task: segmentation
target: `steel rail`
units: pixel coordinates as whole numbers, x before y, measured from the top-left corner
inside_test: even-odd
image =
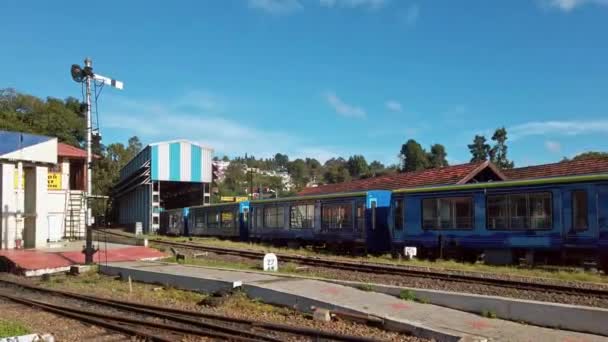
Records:
[[[0,294],[0,297],[25,305],[39,308],[44,310],[50,312],[101,327],[131,336],[136,336],[144,338],[149,341],[160,342],[173,342],[175,339],[168,339],[133,328],[130,328],[124,325],[114,323],[115,320],[107,318],[105,319],[94,318],[87,314],[79,314],[68,310],[57,308],[38,302],[14,296]]]
[[[536,281],[533,277],[529,281],[495,278],[490,274],[469,275],[448,273],[423,269],[383,264],[379,263],[356,262],[324,258],[284,254],[276,254],[280,260],[294,262],[299,264],[360,272],[418,277],[442,281],[463,282],[538,292],[547,291],[572,295],[585,296],[608,297],[608,289],[590,288],[575,288],[569,285],[549,284]],[[194,243],[188,243],[155,239],[149,239],[150,243],[197,250],[207,251],[219,254],[233,255],[242,257],[259,259],[263,257],[266,253],[256,251],[207,246]],[[119,233],[98,230],[103,233],[126,238],[137,238]]]
[[[215,314],[191,311],[165,307],[111,299],[78,294],[67,291],[46,288],[3,279],[0,279],[0,283],[3,283],[24,288],[29,290],[54,294],[128,311],[149,315],[186,324],[197,325],[202,325],[210,329],[215,329],[236,335],[244,335],[245,338],[235,340],[251,341],[251,339],[269,341],[283,341],[266,335],[247,332],[233,328],[207,322],[187,318],[180,316],[185,316],[218,320],[228,322],[235,324],[243,324],[248,325],[253,328],[259,328],[271,331],[279,331],[292,334],[316,338],[323,338],[337,341],[352,342],[377,342],[381,340],[371,338],[339,334],[311,328],[296,327],[284,324],[270,323],[242,318],[233,318]]]

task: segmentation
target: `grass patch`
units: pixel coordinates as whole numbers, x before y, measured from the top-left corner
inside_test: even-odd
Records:
[[[493,319],[497,318],[497,313],[491,310],[483,310],[481,314],[484,317],[488,318]]]
[[[290,309],[263,303],[259,298],[249,298],[243,291],[236,291],[223,303],[222,308],[226,310],[244,313],[251,313],[256,315],[260,313],[288,315],[291,311]]]
[[[0,319],[0,338],[12,337],[17,336],[25,335],[30,333],[30,330],[23,325],[19,322],[10,320]]]
[[[401,298],[403,300],[414,301],[416,300],[416,296],[414,292],[410,290],[404,290],[406,289],[400,291],[399,298]]]
[[[358,289],[363,291],[370,292],[374,290],[374,289],[373,285],[369,284],[361,284],[357,286]]]
[[[152,299],[157,302],[162,303],[184,302],[197,303],[207,296],[197,292],[181,290],[168,286],[143,284],[133,281],[132,286],[133,291],[131,292],[127,281],[120,280],[114,277],[106,276],[98,273],[94,269],[78,276],[53,276],[49,281],[39,282],[40,286],[72,291],[78,293],[85,293],[93,295],[97,295],[135,300],[140,299]]]

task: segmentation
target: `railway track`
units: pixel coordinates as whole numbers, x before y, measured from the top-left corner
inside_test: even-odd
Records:
[[[568,285],[541,282],[529,277],[529,281],[498,278],[494,277],[490,274],[480,273],[475,275],[467,274],[459,274],[419,267],[407,267],[376,263],[356,262],[316,257],[285,254],[277,254],[278,260],[304,265],[336,269],[348,271],[381,274],[396,275],[425,278],[441,281],[461,282],[532,291],[547,291],[555,293],[580,296],[592,296],[604,298],[608,298],[608,289],[584,287],[575,287]],[[193,243],[170,241],[158,239],[148,239],[152,243],[172,247],[211,252],[218,254],[231,255],[259,260],[264,257],[265,252],[209,246]],[[98,230],[102,233],[129,238],[133,238],[133,236],[102,230]]]
[[[178,341],[191,337],[205,337],[215,340],[238,341],[257,341],[314,340],[356,342],[375,342],[380,340],[370,338],[346,335],[315,329],[237,318],[233,318],[220,315],[137,303],[84,295],[66,291],[56,290],[0,279],[0,298],[37,308],[80,321],[95,325],[130,336],[134,336],[150,341]],[[29,298],[34,294],[41,294],[46,298],[55,300],[36,300]],[[57,304],[56,297],[62,297],[62,302],[68,302],[72,304]],[[15,289],[20,289],[23,293],[15,296]]]

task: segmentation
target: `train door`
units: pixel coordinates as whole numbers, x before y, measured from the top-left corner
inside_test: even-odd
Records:
[[[394,241],[402,239],[402,237],[404,226],[404,214],[405,210],[404,205],[405,198],[397,198],[393,201],[392,210],[392,216],[391,214],[392,221],[389,223],[391,228],[391,239]]]
[[[596,188],[587,184],[575,187],[569,187],[562,192],[564,239],[564,246],[569,253],[574,252],[578,254],[583,251],[592,249],[596,246],[599,235],[597,223],[598,221],[597,202],[598,196]]]

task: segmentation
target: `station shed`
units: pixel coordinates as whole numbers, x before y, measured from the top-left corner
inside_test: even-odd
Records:
[[[57,138],[18,132],[0,131],[0,249],[31,248],[42,246],[47,242],[49,236],[48,221],[48,189],[47,185],[49,168],[57,164]]]
[[[120,170],[120,176],[119,181],[113,189],[113,205],[117,209],[118,223],[133,231],[140,222],[143,233],[154,233],[158,231],[160,223],[160,211],[165,210],[196,205],[206,205],[210,203],[210,187],[212,180],[212,161],[213,149],[187,140],[174,140],[149,144]]]

